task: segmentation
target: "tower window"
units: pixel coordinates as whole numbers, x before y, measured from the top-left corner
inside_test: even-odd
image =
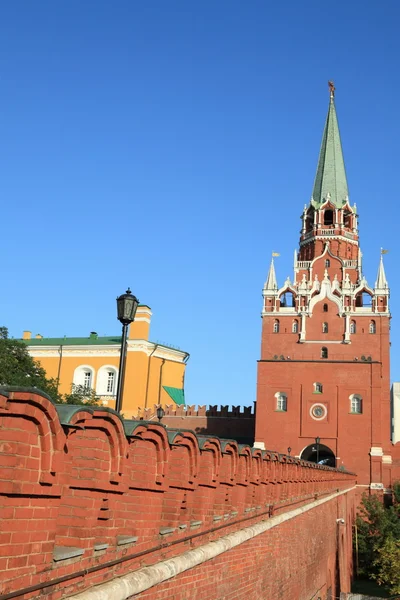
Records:
[[[356,323],[353,319],[350,323],[350,332],[351,334],[355,334],[356,332]]]
[[[298,329],[299,327],[298,322],[299,321],[295,320],[292,325],[292,332],[294,333],[298,333]]]
[[[350,213],[345,213],[344,218],[344,226],[347,228],[351,228],[351,217]]]
[[[376,332],[376,326],[375,321],[371,321],[369,325],[369,333],[371,334],[375,334]]]
[[[325,268],[329,268],[330,266],[330,261],[331,260],[327,259],[325,261]]]
[[[325,210],[324,215],[324,225],[332,225],[333,223],[333,210]]]
[[[328,304],[324,304],[323,307],[323,312],[328,312]]]
[[[314,382],[314,392],[317,393],[322,393],[323,391],[323,387],[321,383],[316,382],[315,384]]]
[[[362,398],[360,395],[356,394],[352,394],[350,397],[350,412],[354,414],[361,414],[362,412]]]
[[[326,347],[322,347],[321,352],[321,358],[323,359],[327,359],[328,357],[328,349]]]
[[[287,396],[285,393],[281,392],[277,392],[275,395],[276,399],[276,410],[279,411],[287,411]]]
[[[279,325],[279,321],[277,318],[274,322],[273,328],[273,332],[275,333],[279,333],[280,323]]]
[[[324,333],[328,333],[328,323],[326,322],[325,321],[322,325],[322,332]]]

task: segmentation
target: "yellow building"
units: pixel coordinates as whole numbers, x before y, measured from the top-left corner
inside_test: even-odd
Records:
[[[140,305],[137,310],[135,320],[130,326],[128,339],[124,389],[122,404],[122,412],[126,418],[135,417],[138,408],[152,408],[154,404],[169,405],[174,404],[184,404],[184,381],[185,369],[189,354],[178,349],[149,341],[149,334],[152,312],[148,306]],[[49,377],[59,381],[59,390],[61,394],[70,393],[72,384],[79,385],[94,389],[105,405],[114,409],[117,386],[120,352],[121,336],[99,337],[96,332],[91,332],[89,337],[65,338],[47,338],[37,335],[33,339],[30,331],[24,331],[23,340],[27,345],[30,355],[41,364]]]

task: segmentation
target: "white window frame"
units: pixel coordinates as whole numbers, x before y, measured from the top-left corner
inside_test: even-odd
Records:
[[[80,365],[75,369],[73,377],[73,386],[80,386],[85,389],[94,389],[95,383],[95,369],[89,365]],[[90,385],[85,385],[85,374],[90,374]]]
[[[317,393],[323,393],[323,385],[319,382],[315,382],[314,385],[314,392]]]
[[[362,407],[363,400],[361,395],[357,394],[353,394],[349,396],[350,402],[350,413],[353,414],[362,414],[363,410],[363,405]]]
[[[298,331],[299,325],[297,320],[295,320],[294,322],[293,320],[292,328],[292,332],[294,333],[298,333]]]
[[[352,320],[350,323],[350,334],[355,334],[357,329],[357,328],[355,320]]]
[[[369,326],[369,333],[372,334],[376,334],[376,322],[373,320],[371,320]]]
[[[278,392],[275,394],[276,402],[276,410],[282,412],[287,412],[287,394],[283,392]]]
[[[277,319],[275,319],[273,327],[273,332],[275,333],[279,333],[280,325],[279,320]]]
[[[116,394],[118,379],[118,369],[114,365],[110,365],[102,365],[98,371],[97,375],[96,390],[96,396],[105,396],[114,397]],[[114,375],[113,391],[108,391],[109,374],[111,371]]]

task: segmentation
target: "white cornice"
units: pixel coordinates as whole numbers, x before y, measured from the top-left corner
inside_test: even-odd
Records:
[[[340,240],[351,243],[357,245],[359,245],[359,240],[354,240],[341,235],[323,236],[325,235],[318,235],[316,236],[311,236],[307,238],[304,240],[300,241],[300,246],[307,244],[315,240],[319,240],[330,241],[335,239],[336,240]]]
[[[128,340],[127,345],[128,352],[143,352],[148,355],[169,360],[176,362],[183,362],[188,357],[188,353],[180,350],[164,346],[145,340]],[[72,357],[88,357],[92,356],[101,357],[111,357],[120,355],[120,344],[111,344],[109,345],[89,345],[85,346],[77,345],[73,345],[63,346],[62,352],[63,358]],[[33,358],[56,357],[60,357],[60,346],[52,346],[48,345],[39,347],[35,346],[27,346],[28,352]]]

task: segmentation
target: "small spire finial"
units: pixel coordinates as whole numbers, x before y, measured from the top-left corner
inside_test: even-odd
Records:
[[[328,83],[330,94],[330,98],[333,99],[335,94],[335,88],[334,83],[331,79]]]

